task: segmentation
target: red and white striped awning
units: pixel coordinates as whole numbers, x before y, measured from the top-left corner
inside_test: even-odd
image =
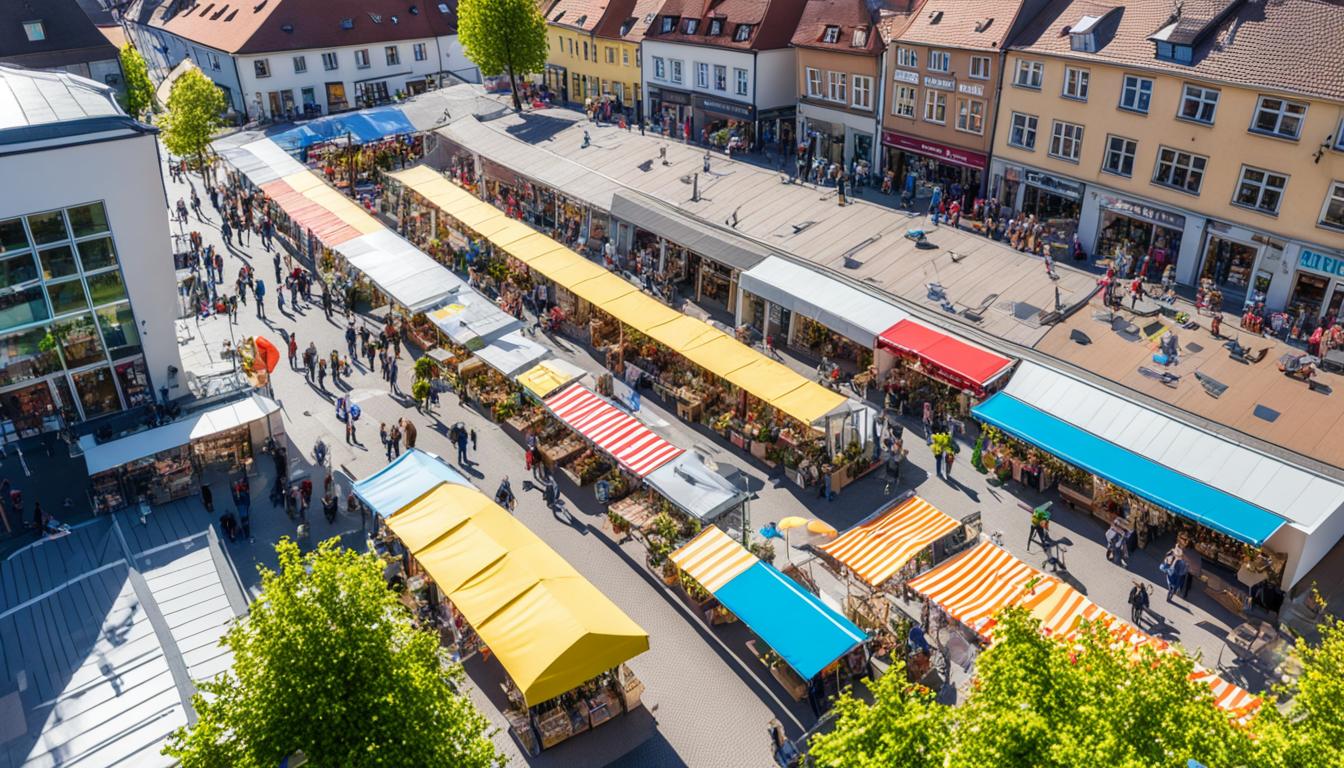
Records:
[[[641,478],[684,452],[656,434],[634,417],[618,409],[586,387],[574,385],[566,388],[545,399],[544,403],[555,416],[613,458],[623,467]]]

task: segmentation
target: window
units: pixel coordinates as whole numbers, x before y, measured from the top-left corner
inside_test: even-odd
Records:
[[[654,75],[655,79],[661,80],[666,79],[666,69],[665,60],[661,57],[653,57]]]
[[[852,32],[851,46],[857,48],[863,48],[867,43],[867,36],[868,30],[864,27],[858,27]]]
[[[748,70],[741,68],[734,68],[735,86],[735,92],[737,95],[746,96],[749,90],[748,79]]]
[[[396,66],[400,64],[399,53],[399,48],[396,46],[385,46],[385,54],[386,64],[389,66]]]
[[[1119,105],[1121,109],[1147,114],[1149,110],[1153,87],[1153,80],[1147,78],[1131,75],[1126,75],[1123,80],[1122,91]]]
[[[296,74],[306,73],[306,57],[301,55],[293,57],[293,67],[295,75]]]
[[[1255,116],[1251,127],[1252,131],[1295,140],[1299,138],[1302,125],[1308,105],[1275,97],[1261,96],[1258,103]]]
[[[1344,182],[1334,181],[1329,190],[1323,206],[1319,223],[1323,226],[1344,230]]]
[[[311,87],[301,88],[301,100],[305,108],[315,106],[317,102],[316,101],[315,88]]]
[[[324,52],[322,55],[323,66],[325,70],[329,71],[337,69],[339,65],[337,55],[335,52]]]
[[[822,42],[829,43],[834,43],[838,42],[840,34],[840,27],[835,25],[829,25],[824,28],[822,39]]]
[[[370,68],[370,61],[368,49],[359,49],[354,52],[357,69],[361,69]]]
[[[427,57],[426,45],[423,43],[416,43],[412,45],[413,53],[413,60],[419,62],[426,61]]]
[[[1024,149],[1034,151],[1038,122],[1038,116],[1014,112],[1012,116],[1009,144]]]
[[[727,68],[723,65],[714,65],[714,89],[720,91],[727,91]]]
[[[696,86],[700,88],[709,89],[709,65],[706,63],[696,63]]]
[[[1063,97],[1084,101],[1088,100],[1089,70],[1066,67],[1063,88]]]
[[[1055,120],[1053,125],[1049,152],[1051,156],[1070,161],[1077,162],[1080,154],[1083,135],[1083,126]]]
[[[748,24],[738,24],[735,31],[734,40],[738,42],[748,41],[752,33],[752,25]]]
[[[805,71],[807,86],[806,94],[810,97],[819,98],[823,97],[821,72],[817,68],[807,67]]]
[[[218,55],[210,52],[209,57],[209,62],[212,70],[216,71],[220,71],[220,61]]]
[[[671,60],[671,81],[675,83],[683,83],[683,62],[680,60]]]
[[[1116,136],[1109,136],[1107,140],[1107,146],[1102,168],[1106,172],[1126,177],[1132,177],[1137,146],[1137,142],[1127,138]]]
[[[630,66],[629,48],[622,48],[622,66]]]
[[[697,32],[699,20],[697,19],[687,19],[685,25],[685,34],[694,34]]]
[[[916,106],[917,92],[916,87],[905,85],[898,85],[896,89],[895,97],[893,100],[892,115],[914,119]]]
[[[1162,41],[1156,42],[1156,57],[1163,60],[1173,61],[1182,64],[1190,64],[1193,59],[1193,47],[1190,45],[1178,45]]]
[[[588,61],[589,55],[589,44],[586,40],[582,44],[582,58]]]
[[[105,210],[102,204],[95,202],[90,204],[67,209],[67,214],[72,232],[75,238],[79,238],[110,232]]]
[[[254,61],[254,73],[257,78],[266,78],[270,76],[269,64],[267,59],[259,59]]]
[[[1186,84],[1184,88],[1181,109],[1179,114],[1181,118],[1211,125],[1214,121],[1219,94],[1217,90]]]
[[[1153,182],[1197,195],[1202,185],[1202,179],[1207,163],[1207,158],[1182,151],[1161,147],[1159,151]]]
[[[1248,166],[1243,166],[1236,196],[1233,202],[1237,205],[1251,208],[1263,213],[1277,214],[1284,189],[1288,179],[1284,175]]]
[[[25,34],[29,42],[39,42],[46,39],[44,25],[41,20],[35,20],[33,21],[27,21],[22,23]]]
[[[868,110],[872,110],[872,89],[873,81],[871,77],[856,75],[853,77],[852,98],[852,106],[861,109]]]
[[[930,71],[946,73],[950,70],[950,52],[935,50],[930,50],[928,57],[928,68]]]
[[[1344,152],[1344,118],[1342,118],[1337,129],[1335,134],[1334,149],[1338,151]]]
[[[678,17],[667,16],[663,16],[661,22],[660,33],[669,33],[673,31],[677,18]]]
[[[1035,89],[1041,89],[1043,81],[1043,63],[1034,61],[1018,60],[1016,67],[1014,79],[1014,85],[1019,87]]]
[[[924,115],[924,121],[940,124],[945,124],[946,120],[945,116],[946,108],[946,95],[940,91],[929,89],[926,92]]]
[[[990,76],[991,61],[990,57],[982,56],[972,56],[971,60],[969,76],[973,79],[988,80]]]
[[[919,65],[918,58],[918,53],[915,49],[903,47],[898,47],[897,52],[897,60],[898,66],[914,69],[918,69]]]
[[[976,99],[961,98],[957,99],[958,108],[956,129],[977,134],[983,134],[985,105],[984,101]]]
[[[844,73],[832,72],[828,72],[828,98],[832,101],[846,103],[846,97],[847,75]]]
[[[722,19],[714,18],[716,19],[711,19],[708,34],[712,36],[716,36],[722,34]]]

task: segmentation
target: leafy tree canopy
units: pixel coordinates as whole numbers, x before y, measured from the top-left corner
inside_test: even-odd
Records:
[[[127,111],[132,117],[140,118],[154,107],[155,97],[154,87],[149,76],[147,63],[141,54],[132,45],[128,44],[121,49],[119,56],[126,88],[126,103]]]
[[[223,113],[227,107],[225,97],[219,87],[197,68],[189,68],[179,76],[173,85],[168,98],[167,111],[162,120],[163,140],[169,151],[180,156],[193,156],[202,159],[216,130],[220,127]]]
[[[414,629],[405,611],[383,580],[381,561],[375,556],[342,549],[334,538],[306,555],[289,539],[278,543],[279,571],[262,570],[262,592],[247,617],[232,626],[222,641],[234,654],[233,670],[199,686],[202,692],[193,699],[199,722],[174,734],[164,751],[187,767],[272,768],[299,749],[316,766],[453,766],[457,768],[486,768],[500,763],[484,718],[456,688],[462,669],[445,663],[435,634]]]
[[[545,20],[534,0],[460,0],[458,7],[458,35],[467,57],[474,62],[484,75],[492,76],[504,73],[509,76],[515,109],[521,109],[516,79],[520,76],[542,71],[546,62],[548,47]]]

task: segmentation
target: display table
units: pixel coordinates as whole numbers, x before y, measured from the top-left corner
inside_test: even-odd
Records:
[[[553,472],[557,466],[565,463],[572,459],[585,449],[585,444],[576,436],[567,436],[559,442],[547,445],[540,445],[538,451],[543,462]]]

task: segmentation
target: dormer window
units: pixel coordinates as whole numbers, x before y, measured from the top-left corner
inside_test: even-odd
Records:
[[[710,20],[708,35],[715,36],[722,34],[723,20],[716,18]]]
[[[677,17],[671,16],[662,16],[660,31],[662,33],[671,33],[675,28]]]
[[[44,25],[41,20],[35,20],[33,21],[25,21],[22,24],[26,37],[29,42],[39,42],[46,39]]]
[[[699,20],[697,19],[687,19],[685,25],[685,34],[694,34],[697,32]]]
[[[827,25],[824,30],[822,40],[823,42],[832,44],[838,42],[840,35],[840,27],[835,25]]]
[[[748,41],[752,33],[752,24],[738,24],[735,31],[734,37],[734,41],[741,42]]]
[[[1162,41],[1156,42],[1156,57],[1159,59],[1187,65],[1193,62],[1193,47],[1189,45],[1178,44],[1174,44]]]
[[[1070,45],[1072,50],[1082,52],[1096,52],[1096,44],[1095,35],[1091,33],[1077,33],[1075,32],[1070,34]]]
[[[852,36],[851,45],[857,48],[864,47],[867,43],[867,29],[863,27],[859,27],[854,30]]]

